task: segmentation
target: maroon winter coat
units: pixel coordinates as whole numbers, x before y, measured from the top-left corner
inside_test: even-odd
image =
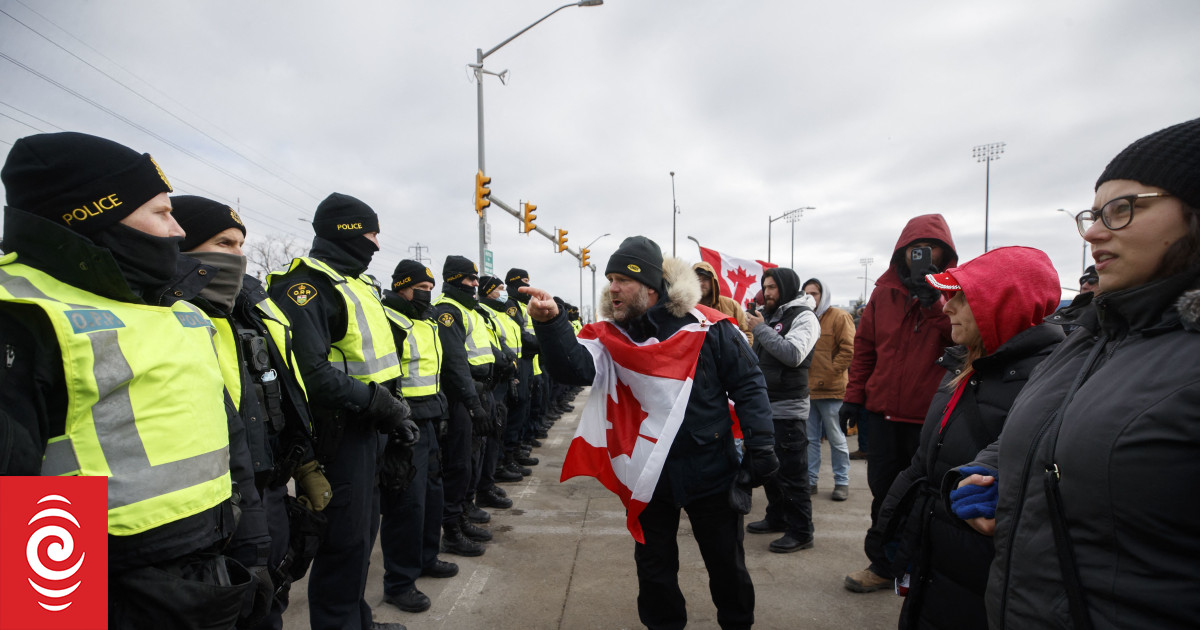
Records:
[[[878,280],[863,313],[855,335],[853,360],[850,367],[845,402],[864,405],[867,410],[884,416],[886,420],[922,424],[932,398],[945,371],[936,363],[946,347],[952,345],[949,319],[942,312],[944,298],[924,309],[901,281],[897,268],[905,265],[902,252],[907,245],[919,240],[937,240],[944,244],[946,249],[941,269],[956,266],[957,256],[948,225],[940,214],[916,216],[908,222],[897,241],[888,269]]]

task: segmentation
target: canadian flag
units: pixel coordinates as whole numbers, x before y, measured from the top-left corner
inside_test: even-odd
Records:
[[[579,341],[592,355],[596,373],[591,395],[584,407],[577,430],[564,461],[560,482],[578,476],[592,476],[620,497],[627,510],[627,527],[636,541],[645,543],[638,517],[652,497],[675,436],[684,418],[699,354],[708,328],[727,316],[711,309],[696,307],[690,313],[697,321],[686,325],[665,340],[649,339],[641,343],[635,342],[613,323],[605,321],[586,325],[580,332]]]
[[[773,268],[779,266],[769,262],[739,258],[711,249],[699,247],[702,259],[714,268],[720,286],[721,294],[730,297],[746,308],[760,289],[762,273],[765,269]]]

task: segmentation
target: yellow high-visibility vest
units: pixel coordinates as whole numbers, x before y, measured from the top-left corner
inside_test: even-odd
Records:
[[[465,344],[467,355],[468,365],[484,365],[494,363],[495,357],[492,352],[491,329],[484,320],[482,315],[465,307],[460,303],[442,294],[434,304],[435,306],[444,303],[451,304],[461,312],[466,334]]]
[[[392,323],[407,333],[401,353],[402,374],[400,378],[401,394],[405,397],[415,397],[435,395],[440,391],[440,380],[442,345],[434,323],[424,319],[413,320],[392,308],[385,306],[385,312]]]
[[[224,384],[214,347],[212,322],[195,306],[182,301],[166,307],[127,303],[106,298],[61,282],[43,272],[18,262],[16,253],[0,257],[0,301],[34,305],[45,313],[53,328],[61,354],[67,394],[65,434],[51,439],[44,454],[42,475],[96,475],[109,477],[109,534],[120,536],[137,534],[199,513],[230,499],[229,434],[224,399]]]
[[[399,377],[401,372],[398,355],[387,317],[383,310],[378,286],[367,276],[350,277],[342,274],[321,261],[306,257],[293,259],[287,270],[272,272],[267,277],[267,286],[284,281],[286,275],[305,265],[328,276],[343,299],[347,315],[346,333],[341,339],[333,340],[328,358],[331,365],[363,383],[385,382]]]
[[[505,313],[497,310],[486,304],[481,303],[490,318],[496,325],[501,337],[502,341],[520,357],[522,353],[521,328],[515,321]]]

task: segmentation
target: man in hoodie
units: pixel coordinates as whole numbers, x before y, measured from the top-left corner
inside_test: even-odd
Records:
[[[773,416],[776,454],[780,462],[780,472],[764,484],[768,502],[765,519],[747,525],[747,531],[758,534],[783,532],[783,536],[769,544],[769,552],[789,553],[813,547],[812,507],[809,489],[807,420],[809,413],[809,372],[814,348],[820,336],[820,326],[813,309],[816,305],[811,297],[801,292],[798,274],[787,268],[765,269],[762,282],[765,309],[763,313],[748,314],[747,319],[754,335],[754,350],[765,379]]]
[[[728,400],[736,402],[748,453],[740,466],[757,485],[779,468],[774,453],[766,390],[755,360],[736,327],[723,318],[707,328],[696,358],[695,377],[681,424],[667,456],[653,496],[639,518],[646,542],[634,544],[639,586],[638,605],[640,621],[650,628],[683,628],[687,622],[685,602],[678,584],[679,559],[677,537],[681,506],[688,514],[694,536],[704,558],[719,625],[723,628],[748,628],[753,624],[754,590],[744,559],[742,515],[730,505],[729,492],[739,466],[734,444]],[[610,321],[588,326],[616,326],[637,343],[667,339],[685,326],[720,316],[697,308],[700,294],[696,278],[682,259],[664,258],[658,245],[643,236],[626,238],[608,262],[605,274],[609,281],[602,294],[601,315]],[[525,286],[521,291],[531,296],[528,307],[541,346],[547,372],[567,385],[590,385],[596,377],[596,361],[586,347],[578,342],[566,316],[546,291]]]
[[[922,424],[944,371],[937,363],[944,349],[952,344],[950,320],[942,311],[944,297],[922,280],[924,276],[957,265],[957,256],[948,225],[940,214],[920,215],[908,221],[897,242],[888,268],[876,282],[857,329],[846,394],[839,415],[843,422],[857,421],[870,437],[868,456],[868,483],[872,493],[872,527],[876,522],[880,507],[895,477],[908,466],[918,446]],[[858,585],[864,592],[889,586],[891,581],[869,572],[861,572],[862,583]]]
[[[409,405],[392,394],[394,380],[401,376],[399,358],[376,281],[365,272],[378,246],[379,218],[372,208],[357,198],[334,192],[319,204],[312,221],[315,236],[309,256],[294,259],[286,269],[268,274],[268,294],[292,322],[295,357],[306,386],[313,418],[318,460],[325,465],[333,496],[325,511],[330,526],[313,563],[308,582],[310,628],[317,629],[399,628],[403,626],[375,623],[364,597],[369,559],[379,522],[376,481],[377,454],[383,438],[411,419]]]
[[[699,281],[702,293],[700,304],[717,310],[735,319],[739,328],[746,334],[748,340],[752,345],[752,334],[749,326],[746,321],[746,313],[740,304],[730,297],[721,294],[720,283],[716,280],[714,268],[707,262],[701,261],[693,265],[693,270],[696,274]]]
[[[815,313],[820,323],[820,338],[815,347],[809,375],[810,399],[810,412],[807,424],[808,441],[808,461],[810,492],[816,495],[821,458],[821,436],[826,435],[829,441],[835,485],[831,498],[836,501],[845,501],[848,497],[849,469],[849,453],[845,435],[840,426],[839,413],[846,387],[848,370],[853,354],[853,342],[856,330],[852,316],[844,310],[830,306],[831,298],[828,290],[818,279],[813,278],[805,282],[802,290],[817,303]]]

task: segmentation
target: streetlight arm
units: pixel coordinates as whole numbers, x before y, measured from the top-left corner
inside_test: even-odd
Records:
[[[489,56],[507,44],[556,13],[566,8],[583,5],[582,1],[564,5],[556,9],[523,29],[481,55],[478,59],[478,63],[480,63]]]

